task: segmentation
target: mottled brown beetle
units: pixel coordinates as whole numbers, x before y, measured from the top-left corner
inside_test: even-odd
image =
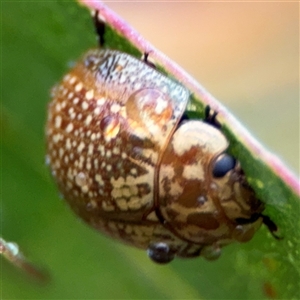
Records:
[[[125,53],[113,50],[94,49],[88,51],[53,90],[51,102],[49,106],[46,130],[47,140],[47,160],[62,194],[76,213],[94,228],[126,243],[147,250],[150,258],[159,263],[167,263],[175,257],[192,257],[201,255],[208,259],[214,259],[219,256],[221,247],[234,241],[245,242],[251,239],[264,221],[272,232],[276,230],[276,225],[267,217],[262,215],[264,206],[247,183],[239,162],[225,152],[228,146],[228,140],[218,128],[214,115],[207,114],[206,120],[182,120],[190,95],[184,87],[160,73],[147,63],[147,54],[145,61],[141,61]],[[96,14],[96,28],[103,43],[103,23],[99,22]]]

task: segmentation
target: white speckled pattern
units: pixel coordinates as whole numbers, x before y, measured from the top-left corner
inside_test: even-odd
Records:
[[[245,185],[245,179],[238,165],[222,178],[213,178],[212,166],[217,157],[226,150],[228,143],[221,131],[202,121],[187,121],[179,123],[189,100],[189,92],[179,84],[166,77],[145,63],[127,54],[116,51],[95,49],[87,52],[75,66],[52,91],[52,100],[49,105],[46,133],[47,139],[47,162],[62,194],[75,212],[89,224],[108,235],[140,248],[147,249],[153,243],[167,243],[173,254],[184,257],[203,255],[208,257],[220,252],[219,247],[235,240],[244,241],[251,238],[261,223],[261,218],[254,219],[250,223],[241,225],[236,222],[237,218],[251,219],[252,214],[260,212],[263,208],[259,201],[253,195],[253,191]]]

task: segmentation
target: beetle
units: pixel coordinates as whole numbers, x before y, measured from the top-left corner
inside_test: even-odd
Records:
[[[146,249],[150,258],[157,263],[168,263],[175,257],[195,257],[199,255],[211,260],[219,257],[221,247],[235,241],[248,242],[263,222],[273,234],[278,228],[268,217],[263,215],[264,205],[255,195],[253,189],[249,185],[238,161],[226,152],[229,142],[221,131],[221,126],[216,119],[217,114],[206,108],[205,120],[193,120],[186,118],[186,109],[190,96],[189,91],[179,83],[160,73],[148,59],[147,52],[142,61],[126,53],[100,48],[88,50],[62,80],[52,91],[52,99],[49,105],[46,129],[47,151],[47,161],[61,193],[76,214],[93,227],[109,236],[136,247]],[[102,46],[105,26],[96,12],[94,19],[100,43]]]

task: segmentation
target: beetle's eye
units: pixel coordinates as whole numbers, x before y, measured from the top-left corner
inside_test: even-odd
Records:
[[[226,173],[234,168],[236,164],[236,160],[231,156],[227,154],[221,154],[214,163],[213,170],[213,176],[217,178],[223,177]]]
[[[155,243],[151,244],[147,250],[148,256],[155,262],[160,264],[164,264],[168,263],[174,259],[174,253],[173,253],[168,245],[168,244],[161,242],[157,243]]]

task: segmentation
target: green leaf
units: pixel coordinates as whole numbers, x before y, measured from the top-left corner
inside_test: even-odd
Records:
[[[166,266],[159,266],[152,263],[143,251],[127,247],[101,235],[80,222],[59,198],[58,192],[44,163],[44,126],[51,87],[61,78],[71,64],[87,49],[97,46],[89,10],[72,2],[8,2],[2,2],[2,93],[1,134],[2,176],[1,214],[2,234],[5,239],[17,242],[29,259],[48,270],[52,278],[48,284],[41,285],[27,277],[7,262],[2,261],[2,274],[1,291],[3,299],[110,299],[114,298],[131,299],[193,299],[266,299],[270,297],[284,299],[299,299],[300,285],[299,243],[300,239],[299,196],[284,175],[288,174],[284,167],[275,160],[266,160],[255,152],[252,140],[242,135],[226,112],[220,113],[224,120],[224,131],[231,143],[231,150],[240,160],[251,183],[259,196],[267,205],[267,213],[277,224],[284,239],[280,241],[274,240],[265,228],[260,229],[252,241],[246,244],[236,244],[225,247],[221,259],[212,263],[201,259],[177,260]],[[214,101],[182,74],[175,74],[165,58],[160,61],[156,51],[153,55],[169,75],[185,83],[194,94],[191,106],[195,117],[203,117],[203,106]],[[144,49],[118,34],[112,25],[107,34],[108,45],[139,57]]]

